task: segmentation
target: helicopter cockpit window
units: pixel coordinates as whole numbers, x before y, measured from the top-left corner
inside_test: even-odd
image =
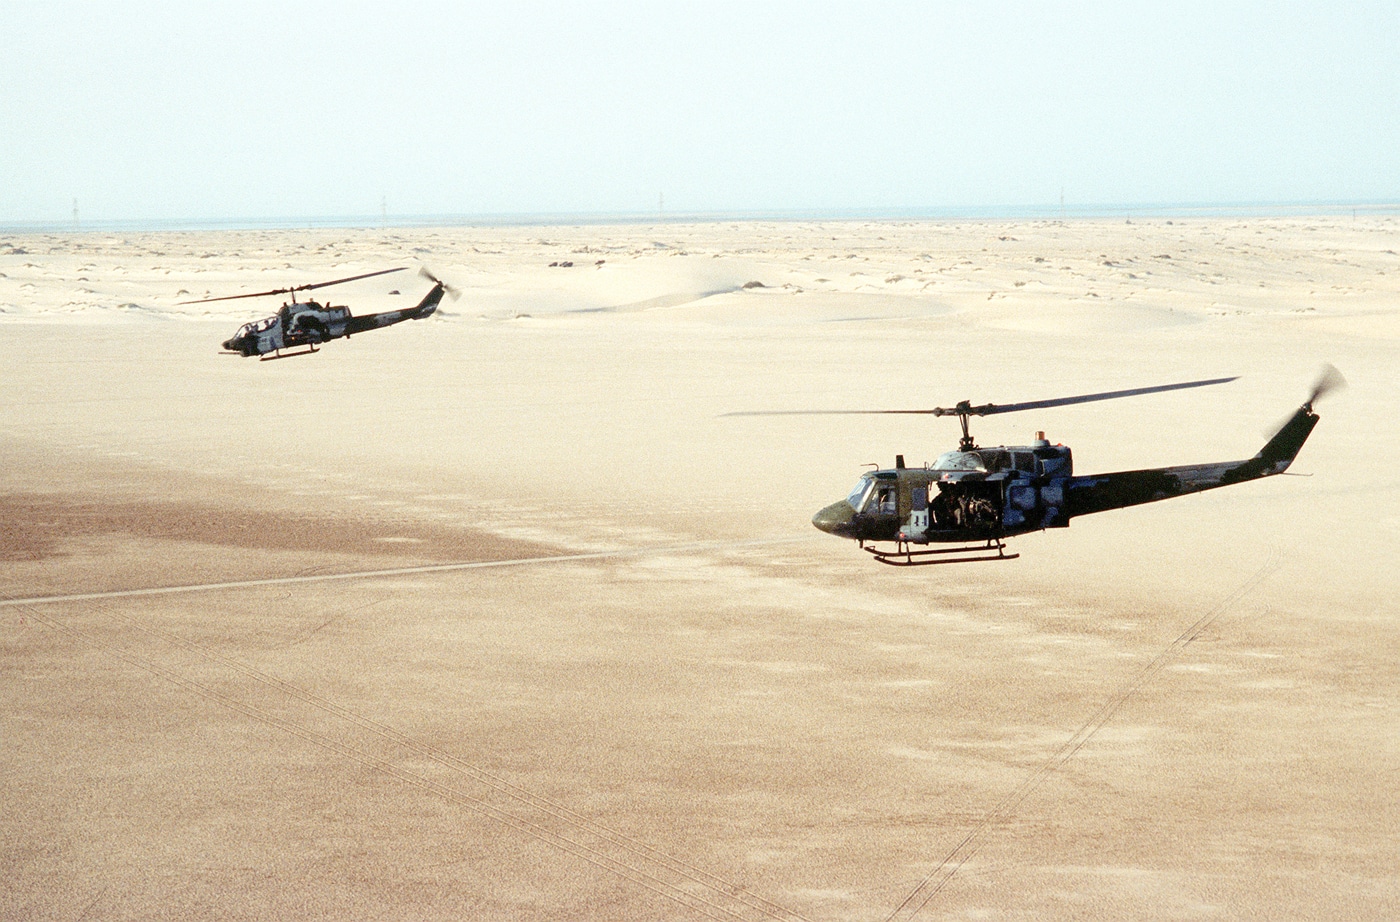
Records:
[[[948,452],[940,455],[933,465],[931,469],[945,471],[978,471],[985,472],[986,468],[980,455],[974,452]]]
[[[895,485],[880,485],[875,494],[872,510],[879,515],[894,515],[897,511],[897,493]]]
[[[259,321],[245,323],[234,336],[238,337],[257,334],[265,331],[271,327],[276,318],[266,318]]]
[[[847,498],[847,502],[855,512],[860,513],[867,501],[874,481],[867,477],[862,477],[851,491]]]
[[[980,452],[985,470],[992,473],[1010,468],[1011,457],[1007,451],[998,449],[988,449]]]

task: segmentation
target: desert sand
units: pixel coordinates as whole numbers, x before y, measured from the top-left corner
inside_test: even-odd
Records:
[[[1394,918],[1400,915],[1400,494],[1394,413],[1400,398],[1400,219],[1367,216],[979,222],[736,222],[611,226],[0,234],[0,919],[663,919]],[[973,421],[982,444],[1025,444],[1038,429],[1074,448],[1076,473],[1247,458],[1301,401],[1325,361],[1347,375],[1289,476],[1076,520],[1069,529],[1016,539],[1014,562],[896,571],[808,524],[871,463],[928,462],[957,443],[956,421],[914,417],[723,417],[728,411],[917,407],[1026,400],[1229,375],[1230,385]],[[426,265],[463,291],[436,317],[329,343],[316,355],[269,363],[218,354],[218,343],[279,300],[176,303],[326,280],[398,265]],[[319,292],[362,313],[416,302],[429,283],[406,272]]]

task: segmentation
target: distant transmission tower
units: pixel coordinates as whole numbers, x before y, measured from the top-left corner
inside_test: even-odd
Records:
[[[665,220],[664,207],[664,192],[659,193],[658,208],[659,219],[663,224]]]
[[[387,227],[387,196],[381,196],[381,227]]]
[[[78,230],[80,226],[78,204],[78,200],[74,197],[73,202],[72,217],[74,230]]]

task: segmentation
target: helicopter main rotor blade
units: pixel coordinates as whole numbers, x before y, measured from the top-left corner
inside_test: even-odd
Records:
[[[972,407],[966,402],[952,408],[936,407],[931,409],[913,410],[850,410],[784,411],[743,411],[721,414],[725,416],[834,415],[885,415],[982,416],[1106,400],[1174,390],[1221,384],[1237,380],[1237,376],[1165,385],[1002,405],[988,404]]]
[[[971,415],[982,416],[1069,405],[1135,396],[1168,391],[1215,385],[1237,380],[1238,376],[1228,377],[1083,395],[1002,405],[988,404],[964,409]],[[938,415],[957,415],[965,410],[958,408],[950,409],[938,408]]]
[[[180,302],[178,304],[193,304],[278,295],[326,287],[371,277],[402,271],[406,267],[398,267],[391,269],[377,271],[326,282],[309,284],[262,292]]]
[[[736,411],[720,414],[721,417],[760,416],[804,416],[827,415],[864,415],[887,414],[928,414],[936,412],[932,410],[789,410],[785,411]]]
[[[307,290],[321,288],[367,278],[403,271],[407,267],[397,267],[390,269],[377,271],[326,282],[311,284],[300,286],[291,290]]]
[[[259,297],[278,295],[287,293],[295,289],[279,289],[269,291],[231,296],[227,296],[178,302],[179,305],[209,303],[220,301]]]

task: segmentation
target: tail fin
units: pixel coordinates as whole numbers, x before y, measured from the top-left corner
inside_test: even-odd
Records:
[[[445,294],[451,297],[454,301],[462,295],[460,291],[437,277],[425,267],[420,267],[419,274],[433,282],[434,286],[411,314],[417,320],[431,315],[437,308]]]
[[[1233,473],[1234,479],[1240,480],[1283,473],[1288,469],[1320,418],[1313,410],[1314,403],[1327,393],[1346,387],[1346,380],[1334,366],[1327,364],[1322,369],[1309,397],[1289,419],[1284,422],[1257,455]]]
[[[1297,410],[1294,414],[1260,451],[1257,458],[1272,468],[1271,473],[1281,473],[1287,469],[1297,455],[1320,418],[1313,412],[1309,402]]]
[[[1240,482],[1283,473],[1288,469],[1319,420],[1319,416],[1313,412],[1309,403],[1299,408],[1253,458],[1241,463],[1226,471],[1221,478],[1221,485]]]
[[[422,300],[409,314],[415,319],[426,318],[435,312],[444,295],[445,287],[442,282],[437,282],[434,286]]]

